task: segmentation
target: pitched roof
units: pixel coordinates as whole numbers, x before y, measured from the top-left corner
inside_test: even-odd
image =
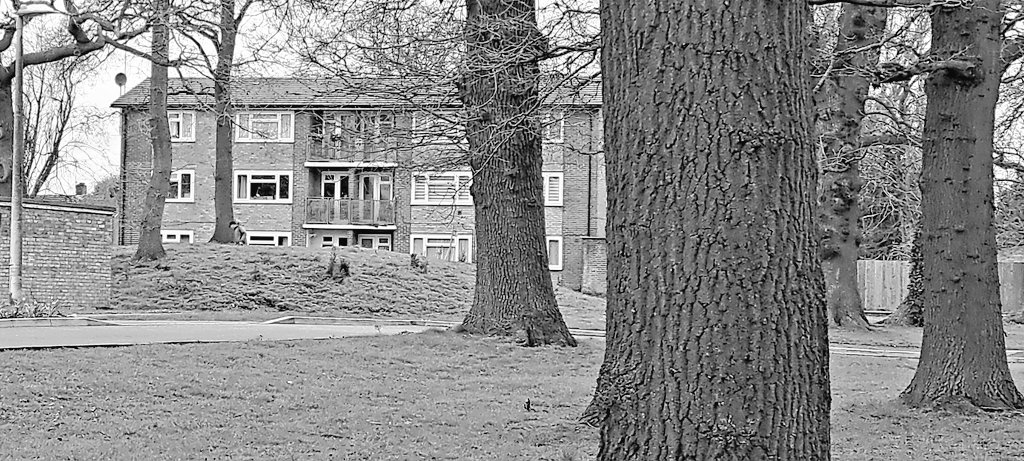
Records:
[[[232,98],[236,107],[265,108],[320,108],[417,107],[456,107],[460,105],[456,87],[449,85],[428,85],[406,79],[385,78],[331,79],[268,78],[245,78],[233,80]],[[214,80],[206,78],[173,78],[168,83],[168,105],[172,107],[213,106]],[[546,104],[597,106],[601,105],[601,83],[598,79],[579,83],[566,83],[547,93]],[[120,97],[111,106],[116,108],[147,106],[149,98],[149,79],[147,78]]]

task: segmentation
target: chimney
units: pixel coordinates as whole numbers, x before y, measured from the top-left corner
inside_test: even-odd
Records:
[[[88,191],[87,185],[84,183],[78,183],[75,187],[75,195],[79,196],[86,195]]]

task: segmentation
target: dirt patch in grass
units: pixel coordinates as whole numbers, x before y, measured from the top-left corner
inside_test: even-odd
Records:
[[[308,315],[397,317],[460,321],[468,311],[473,297],[475,266],[466,263],[431,261],[427,274],[411,269],[408,255],[351,247],[339,248],[338,255],[350,261],[352,276],[340,284],[326,277],[326,266],[331,254],[328,250],[295,247],[277,248],[205,244],[168,247],[168,256],[163,261],[135,264],[131,263],[133,247],[116,248],[113,265],[113,294],[112,307],[114,312],[185,311],[187,315],[167,316],[161,318],[217,320],[264,320],[285,315]],[[559,287],[557,294],[562,311],[571,328],[604,328],[604,300]]]
[[[269,459],[478,460],[592,460],[598,443],[596,431],[575,421],[590,400],[604,343],[586,339],[578,349],[523,349],[501,341],[434,333],[430,334],[320,341],[134,347],[126,348],[0,352],[7,371],[0,378],[5,404],[0,407],[0,452],[15,459]],[[892,402],[913,375],[913,361],[905,360],[837,356],[832,359],[834,460],[899,460],[1024,459],[1024,416],[963,416],[906,409]],[[1012,365],[1016,381],[1024,380],[1024,368]]]

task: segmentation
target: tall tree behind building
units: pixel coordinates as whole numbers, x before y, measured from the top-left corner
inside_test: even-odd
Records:
[[[169,15],[169,0],[153,0],[151,75],[149,108],[150,114],[150,136],[153,152],[153,169],[144,203],[143,219],[140,225],[140,235],[138,248],[134,256],[134,260],[153,260],[162,258],[166,255],[162,243],[161,227],[165,201],[170,188],[170,178],[172,162],[171,140],[167,114],[168,69],[170,33],[168,25]]]

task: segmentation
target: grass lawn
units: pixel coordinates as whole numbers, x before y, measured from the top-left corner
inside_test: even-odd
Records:
[[[207,244],[168,246],[168,256],[163,261],[131,264],[134,247],[116,247],[113,264],[112,309],[106,313],[169,311],[184,312],[173,316],[143,317],[206,320],[266,320],[289,315],[423,319],[461,321],[472,304],[475,265],[432,260],[427,273],[412,270],[408,255],[350,247],[339,248],[338,255],[350,261],[352,276],[341,284],[325,278],[326,266],[331,254],[329,250],[298,247],[278,248]],[[604,329],[604,299],[560,288],[556,292],[561,310],[570,327]]]
[[[339,340],[205,345],[142,346],[121,348],[0,352],[5,371],[0,378],[5,403],[0,408],[0,458],[91,459],[191,459],[576,460],[592,459],[597,447],[596,431],[574,422],[590,399],[604,343],[585,339],[578,349],[525,349],[497,340],[428,332],[424,334]],[[1024,460],[1024,416],[954,415],[905,409],[892,402],[912,376],[914,363],[907,360],[839,356],[833,358],[833,458],[839,460]],[[1024,367],[1013,368],[1016,382],[1024,381]],[[528,398],[534,412],[523,409]]]
[[[134,247],[116,247],[113,268],[112,309],[101,313],[148,313],[158,311],[173,311],[179,313],[135,317],[146,319],[263,321],[290,315],[419,319],[461,321],[472,304],[475,265],[433,260],[426,274],[411,269],[408,255],[350,247],[340,248],[338,254],[351,262],[353,276],[339,284],[323,277],[331,251],[301,247],[256,247],[208,244],[169,246],[167,259],[157,262],[131,264]],[[605,325],[605,300],[559,287],[556,291],[560,310],[570,328],[603,329]],[[918,347],[921,341],[921,329],[885,326],[870,332],[835,330],[830,332],[832,343],[900,347]],[[1024,350],[1024,325],[1006,323],[1007,348]]]

